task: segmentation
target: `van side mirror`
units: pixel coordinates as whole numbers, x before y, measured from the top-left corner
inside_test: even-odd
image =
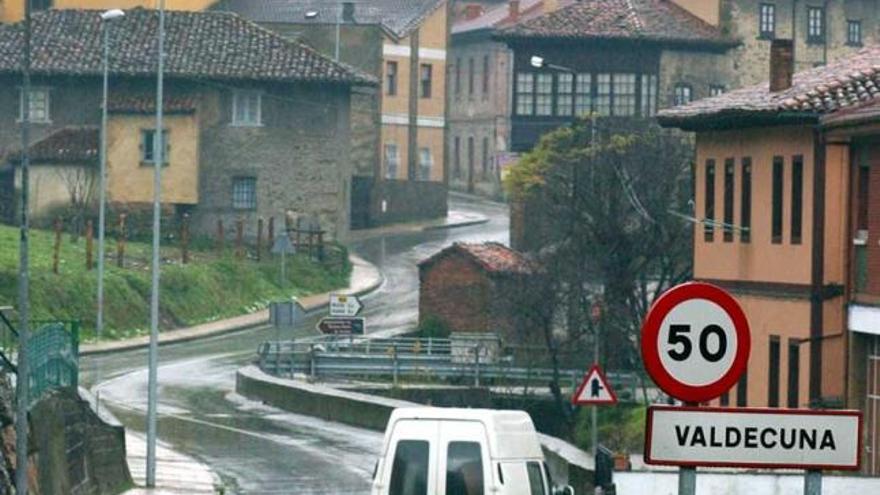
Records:
[[[569,485],[559,485],[553,487],[552,491],[552,495],[575,495],[574,488]]]

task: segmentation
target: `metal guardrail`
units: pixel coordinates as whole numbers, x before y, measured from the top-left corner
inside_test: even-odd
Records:
[[[484,352],[481,344],[473,344],[468,353],[461,353],[462,342],[453,342],[448,339],[420,339],[414,338],[372,339],[361,337],[322,337],[280,342],[264,342],[258,348],[256,364],[265,372],[277,376],[307,375],[316,378],[371,378],[390,379],[395,385],[403,378],[427,381],[455,381],[481,386],[517,386],[528,385],[545,386],[553,380],[554,372],[553,368],[516,365],[511,355],[494,355]],[[632,373],[608,373],[608,378],[620,395],[635,398],[637,389],[640,385],[638,376]],[[575,388],[583,378],[585,369],[559,369],[560,385]]]

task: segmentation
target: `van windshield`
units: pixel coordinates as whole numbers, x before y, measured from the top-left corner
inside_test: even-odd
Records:
[[[427,441],[419,440],[403,440],[397,443],[392,470],[389,495],[427,495],[429,445]]]
[[[446,484],[446,495],[483,495],[483,468],[480,444],[476,442],[450,442],[448,446]]]

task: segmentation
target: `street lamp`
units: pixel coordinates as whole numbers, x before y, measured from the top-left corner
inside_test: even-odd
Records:
[[[534,68],[539,68],[537,69],[545,68],[573,74],[577,72],[575,70],[564,66],[548,63],[543,57],[536,55],[532,55],[530,58],[530,65]]]
[[[99,204],[98,241],[98,265],[97,298],[96,339],[100,340],[103,331],[104,275],[105,241],[105,227],[107,156],[107,134],[109,78],[109,29],[111,21],[124,17],[124,12],[119,9],[111,9],[100,14],[103,34],[103,78],[102,115],[100,135]]]
[[[343,9],[341,4],[337,2],[337,8],[335,24],[335,37],[334,60],[339,62],[340,50],[340,34],[342,19],[342,11]],[[319,16],[319,12],[316,10],[310,10],[305,12],[304,17],[308,20],[316,20]]]

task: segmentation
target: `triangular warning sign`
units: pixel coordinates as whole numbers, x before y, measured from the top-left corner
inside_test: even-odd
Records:
[[[587,405],[616,404],[618,399],[598,364],[594,364],[576,390],[572,398],[572,404],[577,405]]]

